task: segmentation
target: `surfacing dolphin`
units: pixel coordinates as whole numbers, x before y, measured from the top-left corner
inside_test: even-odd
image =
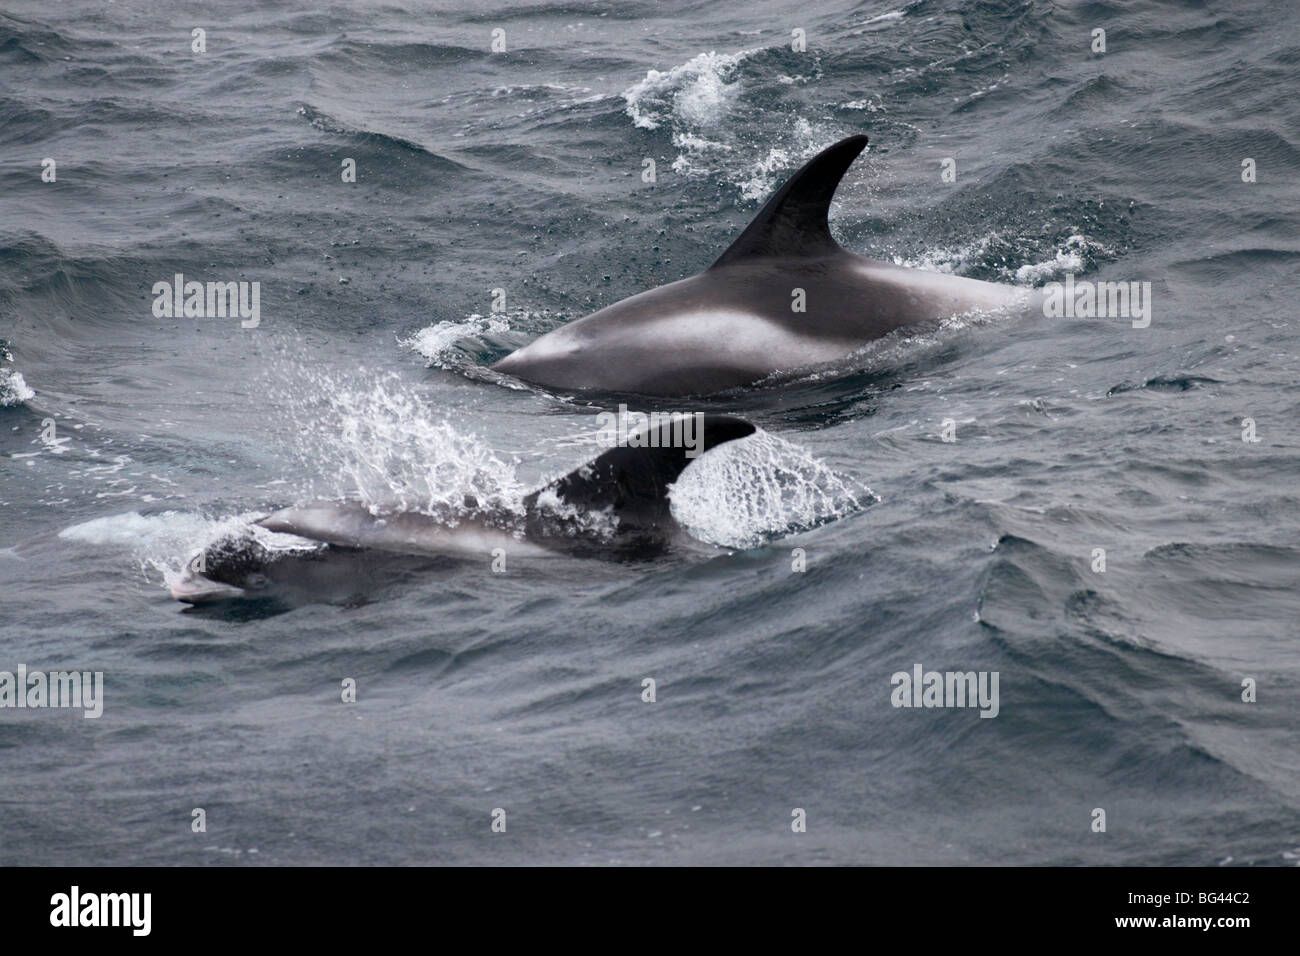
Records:
[[[835,361],[896,329],[972,311],[1009,308],[1028,297],[1024,289],[900,266],[852,254],[838,245],[828,229],[828,208],[840,179],[869,140],[857,134],[835,144],[814,157],[770,198],[751,223],[713,265],[698,275],[635,295],[546,334],[495,363],[494,370],[553,390],[595,390],[659,396],[702,395],[750,384],[775,373]],[[805,311],[794,311],[801,289]]]
[[[410,511],[373,512],[357,500],[325,501],[279,510],[254,522],[263,530],[296,536],[306,547],[272,547],[253,530],[227,537],[207,547],[169,586],[174,598],[192,605],[232,599],[291,597],[318,601],[323,593],[345,598],[364,577],[381,577],[413,568],[412,559],[439,556],[491,559],[497,547],[516,559],[560,554],[621,559],[652,556],[663,551],[680,531],[670,513],[669,488],[696,457],[724,443],[755,433],[753,424],[732,416],[699,413],[654,423],[592,461],[524,497],[521,511],[484,509],[468,496],[464,508],[441,515]]]

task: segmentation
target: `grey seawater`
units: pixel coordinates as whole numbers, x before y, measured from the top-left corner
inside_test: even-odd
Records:
[[[499,4],[211,5],[71,0],[57,5],[9,2],[0,22],[0,667],[103,671],[105,712],[0,709],[0,864],[860,863],[1293,865],[1300,856],[1300,555],[1297,327],[1300,28],[1271,4],[885,2]],[[1152,283],[1153,321],[973,317],[879,344],[839,366],[692,405],[748,416],[763,434],[701,460],[679,483],[674,504],[701,544],[646,562],[438,562],[330,604],[185,610],[162,585],[196,543],[265,509],[335,492],[427,502],[467,484],[509,497],[594,456],[597,406],[485,380],[475,370],[566,320],[707,266],[805,157],[855,131],[873,141],[838,191],[831,224],[846,247],[876,257],[1036,288],[1065,277]],[[152,285],[173,277],[261,283],[261,326],[225,319],[154,318]],[[892,674],[924,669],[999,673],[999,713],[891,706]],[[1107,30],[1107,52],[1089,50],[1094,28]],[[940,182],[945,157],[956,158],[957,182]]]

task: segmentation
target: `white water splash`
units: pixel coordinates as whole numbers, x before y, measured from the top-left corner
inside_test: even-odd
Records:
[[[510,324],[504,317],[496,314],[485,316],[475,313],[460,322],[445,320],[416,332],[409,338],[398,342],[403,346],[419,353],[427,360],[430,366],[446,367],[454,362],[458,345],[466,339],[509,332]]]
[[[866,98],[848,101],[839,104],[840,108],[845,109],[872,112],[871,113],[884,111],[883,98],[878,94],[873,94],[874,98]]]
[[[681,476],[671,490],[672,514],[695,538],[724,547],[753,548],[775,538],[805,530],[860,510],[879,499],[867,486],[841,476],[805,450],[773,434],[760,431],[750,437],[728,443],[699,458]]]
[[[1034,286],[1040,285],[1057,276],[1083,271],[1085,264],[1085,255],[1105,251],[1099,244],[1091,241],[1082,234],[1072,234],[1061,248],[1057,249],[1052,258],[1039,263],[1022,265],[1015,272],[1015,279],[1018,283]]]
[[[650,70],[646,76],[621,94],[627,105],[625,111],[637,127],[652,130],[666,123],[696,128],[714,126],[726,118],[727,109],[740,90],[736,74],[738,65],[759,50],[751,49],[731,54],[711,52],[700,54],[683,64],[666,71]]]
[[[731,124],[725,122],[742,89],[737,73],[741,63],[759,50],[751,49],[732,54],[702,53],[685,63],[665,72],[650,69],[646,77],[623,92],[626,113],[638,128],[653,130],[665,125],[671,130],[671,142],[678,153],[671,166],[678,175],[705,175],[721,167],[734,148],[731,142]]]
[[[62,540],[125,552],[137,561],[146,574],[151,570],[160,574],[164,583],[169,585],[178,580],[189,560],[220,540],[238,536],[252,536],[269,551],[307,552],[321,548],[321,544],[293,536],[269,531],[252,523],[262,515],[254,512],[220,518],[212,518],[193,512],[171,511],[148,515],[132,511],[93,519],[63,529],[58,535]]]
[[[419,396],[392,374],[370,381],[362,379],[339,380],[317,372],[306,389],[282,397],[293,422],[297,453],[307,474],[323,475],[309,483],[306,498],[357,498],[373,513],[392,509],[421,512],[452,520],[467,511],[466,496],[473,496],[478,507],[521,514],[524,490],[516,479],[514,466],[502,461],[482,441],[435,414]]]
[[[1107,249],[1100,243],[1082,234],[1074,233],[1043,262],[1022,265],[1014,269],[1008,266],[999,266],[997,280],[1035,288],[1056,276],[1084,270],[1088,257],[1107,253]],[[892,260],[895,264],[949,274],[966,274],[973,269],[990,265],[990,247],[1005,243],[1005,237],[1000,232],[993,232],[957,246],[943,246],[935,247],[918,256],[911,257],[893,256]],[[1031,241],[1022,237],[1013,242],[1018,249]]]
[[[775,144],[769,135],[760,145],[753,142],[755,123],[734,123],[734,113],[747,92],[741,77],[741,64],[765,48],[753,48],[730,54],[704,53],[666,72],[650,70],[644,79],[624,91],[625,112],[637,127],[650,130],[668,128],[676,155],[670,168],[680,176],[721,178],[737,188],[743,201],[764,200],[797,166],[847,134],[836,124],[813,122],[796,112],[774,115],[761,125],[766,131],[779,130]],[[785,87],[808,82],[810,77],[781,74],[774,81]]]
[[[751,175],[737,183],[741,191],[741,198],[748,201],[763,200],[770,196],[795,169],[830,145],[842,138],[841,134],[836,128],[819,125],[815,126],[805,118],[799,117],[793,123],[784,146],[770,147],[766,155],[755,161],[750,168]]]
[[[989,246],[1001,239],[1001,235],[997,231],[956,246],[936,246],[915,257],[892,256],[893,264],[947,274],[960,274],[973,265],[981,265]]]
[[[7,368],[0,368],[0,406],[15,406],[26,402],[35,397],[36,393],[28,386],[20,372]]]

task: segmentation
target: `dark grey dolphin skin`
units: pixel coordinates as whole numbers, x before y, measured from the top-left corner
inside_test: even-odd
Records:
[[[496,371],[554,390],[595,390],[659,396],[703,395],[753,383],[777,371],[801,368],[839,359],[898,328],[979,309],[1003,309],[1029,297],[1024,289],[904,267],[851,254],[836,243],[828,229],[828,206],[843,175],[868,142],[864,134],[844,139],[815,156],[772,196],[750,224],[713,265],[701,274],[630,297],[548,333],[492,365]],[[803,289],[806,311],[793,311],[796,289]]]
[[[290,534],[321,545],[292,551],[272,551],[249,532],[219,540],[204,550],[199,571],[194,560],[169,586],[174,598],[192,605],[239,598],[285,598],[316,601],[327,595],[346,597],[361,579],[407,571],[434,556],[490,560],[496,547],[513,557],[571,556],[625,559],[652,556],[665,550],[678,529],[670,513],[669,488],[696,457],[724,443],[753,434],[756,428],[746,420],[724,415],[698,415],[689,448],[682,444],[683,432],[669,420],[645,429],[627,442],[524,497],[522,512],[492,512],[467,499],[465,508],[444,517],[406,510],[375,515],[359,501],[323,501],[277,511],[255,522],[270,531]]]

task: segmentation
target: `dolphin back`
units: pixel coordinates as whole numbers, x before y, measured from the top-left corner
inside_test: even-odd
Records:
[[[669,488],[698,455],[727,442],[754,434],[755,426],[742,419],[727,415],[700,414],[678,417],[630,436],[627,444],[602,453],[598,458],[525,497],[527,535],[531,537],[580,537],[592,514],[600,512],[616,516],[618,534],[654,535],[667,529],[672,523],[669,506]],[[689,448],[682,440],[687,437],[681,423],[688,417],[693,428]]]

